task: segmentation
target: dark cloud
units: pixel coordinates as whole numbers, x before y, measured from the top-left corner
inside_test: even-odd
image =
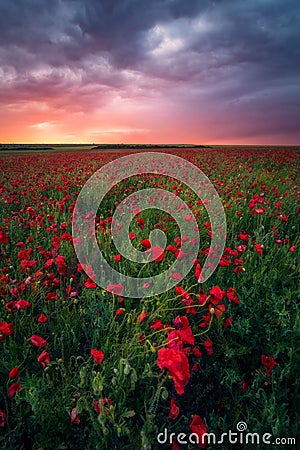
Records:
[[[189,109],[192,115],[202,117],[201,105],[205,103],[214,123],[230,110],[231,116],[244,120],[245,133],[262,133],[281,126],[284,132],[291,133],[298,128],[296,118],[300,112],[299,100],[300,96],[300,2],[296,0],[214,0],[152,0],[148,2],[141,0],[23,0],[1,0],[0,7],[0,98],[4,104],[31,99],[45,101],[50,100],[59,105],[62,94],[79,109],[93,104],[97,95],[97,106],[109,102],[115,93],[123,98],[163,98],[173,101],[184,115]]]

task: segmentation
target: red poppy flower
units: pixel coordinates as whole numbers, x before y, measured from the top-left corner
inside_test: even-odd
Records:
[[[225,328],[229,328],[232,324],[233,320],[231,317],[227,317],[224,321],[224,326]]]
[[[199,363],[194,363],[191,369],[191,371],[199,371],[201,368]]]
[[[178,250],[180,251],[177,251],[175,255],[177,260],[181,260],[185,258],[187,255],[188,254],[184,251],[182,250]]]
[[[180,450],[180,447],[176,439],[174,440],[172,440],[172,449],[170,450]]]
[[[170,401],[170,410],[169,415],[168,417],[173,420],[174,420],[178,417],[179,413],[179,408],[176,404],[174,397],[172,397]]]
[[[5,425],[6,417],[6,413],[4,411],[0,410],[0,427],[4,427]]]
[[[137,219],[138,226],[143,229],[145,224],[143,219],[139,217]]]
[[[177,255],[179,252],[179,251],[176,247],[169,245],[166,247],[166,251],[170,251],[171,252],[177,256]]]
[[[205,448],[205,436],[202,436],[207,433],[207,428],[205,424],[203,422],[200,416],[196,415],[195,414],[192,421],[190,424],[191,431],[197,435],[199,439],[199,447],[204,448]]]
[[[207,314],[206,314],[202,316],[203,320],[204,321],[199,324],[199,327],[204,328],[208,326],[209,326],[209,324],[211,320],[211,314],[209,310],[208,310]]]
[[[202,353],[199,349],[199,348],[195,346],[192,350],[194,355],[196,358],[200,358],[202,357]]]
[[[25,300],[21,299],[20,299],[16,301],[15,306],[17,310],[26,308],[31,306],[31,303]]]
[[[159,330],[163,329],[164,327],[163,323],[159,320],[156,320],[150,327],[150,329],[154,329]]]
[[[210,299],[213,304],[215,305],[221,301],[222,301],[223,298],[225,294],[225,291],[221,290],[219,286],[215,286],[209,291],[210,293],[211,299]]]
[[[137,320],[139,324],[140,323],[143,322],[147,316],[147,312],[146,311],[142,311]]]
[[[58,266],[61,265],[65,264],[66,259],[65,256],[59,255],[57,256],[55,261]]]
[[[61,238],[59,236],[55,235],[54,236],[52,240],[52,247],[57,250],[58,250],[58,249],[60,245]]]
[[[189,326],[189,321],[187,317],[185,316],[183,316],[177,315],[174,320],[174,325],[176,330],[178,330],[186,328]]]
[[[49,292],[46,296],[46,300],[49,301],[50,301],[54,300],[58,298],[58,294],[55,292]]]
[[[18,248],[24,249],[25,248],[25,244],[22,240],[20,243],[19,241],[16,245],[17,249]]]
[[[264,248],[263,244],[256,244],[255,247],[256,252],[260,255],[262,255],[263,249]]]
[[[123,290],[123,285],[121,284],[110,284],[109,286],[108,284],[106,290],[116,295],[121,295],[121,294]]]
[[[36,261],[34,260],[26,260],[24,259],[20,261],[20,270],[23,272],[27,270],[25,269],[31,269],[36,265]]]
[[[70,420],[72,424],[79,425],[80,421],[79,416],[78,416],[76,408],[73,408],[71,411],[70,416]]]
[[[196,313],[197,315],[197,310],[192,306],[195,304],[194,300],[190,299],[188,300],[184,299],[182,300],[186,307],[185,309],[186,313],[195,315]]]
[[[5,272],[2,268],[2,272],[4,272],[0,274],[0,284],[3,286],[7,284],[8,284],[9,280],[9,277],[6,275],[4,275]]]
[[[26,308],[32,305],[31,304],[31,303],[22,299],[21,299],[17,301],[12,301],[7,303],[6,305],[6,309],[10,312],[15,312],[18,310]]]
[[[243,241],[248,242],[250,236],[249,235],[246,231],[244,231],[237,236]]]
[[[48,318],[43,314],[40,314],[38,318],[38,322],[40,323],[44,323],[47,322]]]
[[[37,335],[32,335],[30,338],[31,343],[35,346],[39,348],[40,348],[44,347],[47,343],[47,341],[39,336]]]
[[[228,267],[231,263],[230,259],[226,258],[227,257],[222,256],[220,261],[219,264],[220,266],[224,267]]]
[[[20,382],[16,382],[9,386],[9,387],[7,391],[7,395],[10,397],[13,397],[17,391],[19,391],[21,389],[21,385]]]
[[[227,296],[229,300],[239,305],[240,305],[240,302],[237,296],[237,293],[235,289],[233,288],[228,288],[226,292],[226,296]]]
[[[285,222],[288,222],[288,216],[280,214],[279,216],[278,214],[278,219]]]
[[[13,324],[5,321],[1,322],[0,323],[0,331],[3,335],[7,335],[8,336],[13,334],[14,330]]]
[[[206,339],[205,343],[204,341],[204,346],[206,351],[208,355],[213,355],[214,351],[213,350],[213,343],[210,339]]]
[[[174,324],[177,331],[177,334],[182,342],[185,343],[189,344],[194,345],[194,336],[191,327],[189,326],[189,322],[187,317],[185,316],[177,316],[174,320]]]
[[[185,385],[187,384],[190,378],[190,371],[188,359],[184,352],[180,351],[175,348],[162,348],[158,350],[158,359],[157,363],[158,367],[162,370],[167,369],[169,373],[173,380],[176,391],[179,394],[183,394]]]
[[[266,372],[266,376],[270,376],[271,372],[275,367],[275,366],[279,364],[275,361],[274,357],[271,356],[269,357],[263,354],[262,356],[261,354],[261,361],[265,368]]]
[[[57,256],[55,261],[57,265],[58,272],[63,275],[65,275],[67,271],[67,267],[66,262],[65,264],[66,258],[64,256],[58,255],[60,256]]]
[[[49,353],[45,350],[43,350],[43,351],[39,356],[37,359],[37,361],[41,363],[42,367],[45,367],[47,362],[48,364],[50,361]]]
[[[15,367],[11,369],[8,376],[9,379],[13,379],[18,377],[20,373],[19,369],[16,367]]]
[[[178,281],[182,281],[183,278],[180,272],[175,272],[171,274],[170,277],[171,278],[172,278]]]
[[[102,351],[95,348],[93,349],[91,349],[90,353],[91,353],[93,360],[95,364],[99,364],[103,361],[104,357],[104,353]]]
[[[52,265],[54,263],[54,259],[48,259],[44,265],[44,269],[49,269]]]
[[[236,275],[237,275],[245,271],[245,269],[240,265],[239,265],[235,267],[233,271]]]
[[[175,242],[177,246],[181,246],[182,244],[181,238],[179,237],[175,237],[174,239],[174,243]]]
[[[94,409],[96,413],[101,414],[105,411],[108,412],[109,412],[109,408],[113,403],[111,399],[109,398],[103,398],[98,401],[94,401],[93,404]]]
[[[151,244],[150,240],[146,239],[144,240],[142,240],[141,243],[142,246],[147,249],[151,248]]]
[[[84,269],[84,265],[80,264],[77,264],[77,270],[80,274]]]
[[[206,302],[208,297],[203,290],[200,290],[199,293],[198,299],[197,299],[200,306],[204,306]]]
[[[197,280],[198,281],[203,281],[203,278],[201,274],[202,270],[202,269],[199,263],[197,263],[195,267],[195,277]]]
[[[88,279],[84,284],[84,286],[88,289],[93,289],[97,287],[97,285],[94,281],[89,278]]]
[[[182,297],[180,298],[191,299],[190,294],[185,290],[181,287],[180,286],[176,286],[175,288],[176,294],[180,295]]]
[[[244,381],[243,381],[239,384],[241,385],[240,389],[242,393],[246,392],[246,391],[248,388],[248,384]]]
[[[100,405],[99,401],[94,401],[93,404],[94,409],[96,413],[100,414]]]
[[[151,253],[152,261],[159,262],[161,262],[165,256],[164,250],[161,247],[157,246],[158,247],[153,247],[147,250],[146,249],[146,253]]]
[[[4,232],[1,229],[0,231],[0,243],[2,243],[7,244],[8,242],[8,234]]]
[[[178,350],[182,350],[183,348],[183,343],[181,339],[177,330],[171,330],[168,335],[167,340],[167,347],[170,348],[177,348]]]
[[[226,312],[226,308],[224,304],[218,304],[220,305],[216,305],[213,309],[214,311],[214,315],[218,318],[222,317],[223,313]]]
[[[244,262],[244,260],[240,258],[234,258],[234,264],[235,266],[242,265]]]
[[[15,306],[16,301],[12,301],[8,302],[5,306],[5,308],[8,312],[13,313],[17,311],[16,307]]]
[[[32,248],[28,248],[28,250],[24,250],[24,249],[19,251],[18,255],[18,259],[21,260],[29,260],[30,258],[30,256],[33,250]]]

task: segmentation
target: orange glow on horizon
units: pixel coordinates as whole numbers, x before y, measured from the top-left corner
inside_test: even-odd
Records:
[[[269,134],[251,135],[242,119],[239,124],[232,116],[225,117],[223,122],[218,122],[205,112],[201,111],[198,115],[194,113],[190,116],[180,106],[176,109],[171,101],[156,100],[152,102],[142,98],[130,99],[120,99],[109,101],[103,104],[84,108],[81,104],[77,104],[74,98],[65,98],[62,95],[59,106],[56,99],[47,98],[43,101],[27,102],[20,100],[9,106],[5,114],[0,112],[0,143],[5,144],[91,144],[187,144],[210,145],[283,145],[289,146],[298,144],[296,133],[287,138],[287,133],[275,131]]]

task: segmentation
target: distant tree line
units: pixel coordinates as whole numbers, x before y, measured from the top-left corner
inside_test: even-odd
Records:
[[[192,144],[101,144],[94,147],[93,146],[92,150],[105,149],[162,149],[183,148],[207,148],[208,146]]]

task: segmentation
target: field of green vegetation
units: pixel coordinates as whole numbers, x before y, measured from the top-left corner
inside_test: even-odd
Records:
[[[97,169],[126,153],[115,151],[50,151],[35,153],[3,154],[0,160],[1,221],[0,226],[0,447],[7,449],[61,450],[114,449],[233,449],[296,448],[299,443],[299,212],[299,170],[300,148],[277,148],[215,147],[199,149],[175,149],[170,152],[189,160],[208,176],[220,196],[227,219],[227,238],[224,252],[217,268],[207,282],[198,284],[199,274],[210,249],[211,224],[204,204],[183,184],[161,175],[134,176],[124,180],[111,190],[101,204],[95,225],[97,240],[111,266],[123,273],[139,277],[141,270],[117,251],[111,236],[111,224],[115,206],[136,189],[158,188],[174,192],[186,202],[196,218],[200,235],[200,250],[189,274],[183,278],[175,272],[176,286],[159,295],[137,299],[122,296],[123,287],[118,285],[101,288],[87,275],[88,268],[79,263],[73,246],[72,217],[77,197],[84,184]],[[181,250],[184,240],[173,217],[153,207],[135,215],[130,226],[129,237],[135,249],[151,253],[152,258],[142,269],[143,276],[152,276],[167,269],[175,260],[186,257]],[[166,236],[167,246],[157,258],[148,236],[152,229],[160,229]],[[236,434],[237,443],[229,440],[229,430]],[[247,432],[257,434],[252,441],[246,442]]]

